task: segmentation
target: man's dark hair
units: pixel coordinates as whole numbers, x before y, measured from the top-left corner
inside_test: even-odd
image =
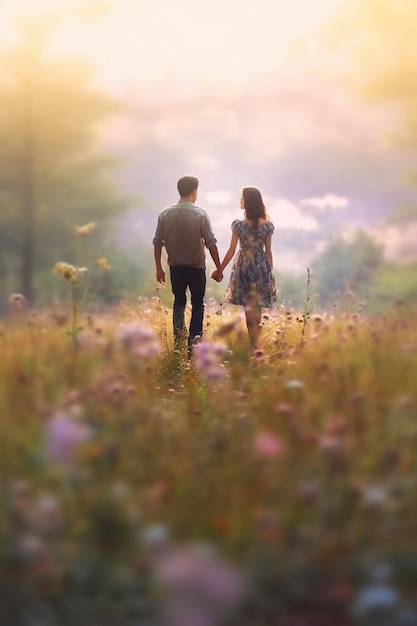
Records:
[[[186,197],[190,196],[192,192],[198,189],[199,181],[196,177],[192,176],[184,176],[179,179],[177,183],[177,187],[180,197]]]

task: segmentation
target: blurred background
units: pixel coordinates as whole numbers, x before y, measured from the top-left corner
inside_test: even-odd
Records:
[[[417,49],[415,45],[417,6],[414,0],[333,0],[261,0],[246,5],[237,0],[85,0],[0,0],[0,311],[6,312],[11,293],[22,293],[32,306],[48,306],[56,297],[64,297],[64,285],[51,272],[56,261],[77,262],[73,228],[93,221],[99,224],[88,242],[87,262],[104,255],[113,269],[95,281],[91,299],[99,306],[153,294],[155,287],[152,240],[159,210],[177,200],[176,180],[187,172],[200,178],[199,204],[209,210],[222,257],[229,245],[231,221],[238,216],[241,186],[256,185],[262,191],[269,215],[274,224],[273,251],[279,298],[287,306],[300,306],[304,303],[307,266],[311,271],[315,308],[329,307],[347,290],[367,299],[369,311],[382,311],[396,301],[415,302],[417,295]],[[209,282],[208,297],[221,299],[226,285]],[[170,301],[169,284],[162,295]]]

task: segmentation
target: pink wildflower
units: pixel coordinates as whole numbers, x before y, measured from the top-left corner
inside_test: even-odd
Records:
[[[52,418],[47,426],[46,439],[46,458],[51,461],[62,462],[71,461],[80,445],[88,441],[91,437],[91,429],[64,412],[58,412]]]
[[[283,451],[283,446],[281,440],[273,434],[268,432],[261,432],[256,436],[254,440],[254,444],[255,452],[260,456],[267,458],[277,458],[281,456]]]
[[[164,598],[164,615],[166,622],[173,626],[195,625],[214,626],[224,622],[240,597],[242,583],[238,572],[228,563],[210,551],[194,548],[175,548],[162,555],[156,565],[156,579],[163,592]]]
[[[213,343],[207,340],[203,340],[195,345],[193,349],[193,354],[196,366],[203,378],[208,382],[215,382],[221,380],[225,375],[224,365],[221,362],[227,351],[227,347],[222,343]]]
[[[295,411],[294,406],[291,404],[283,402],[279,402],[275,407],[275,411],[279,414],[288,416],[288,417],[293,415]]]
[[[145,360],[149,360],[152,359],[160,353],[160,346],[152,329],[142,324],[136,323],[126,325],[122,326],[119,332],[119,339],[122,346],[125,351],[132,356]]]

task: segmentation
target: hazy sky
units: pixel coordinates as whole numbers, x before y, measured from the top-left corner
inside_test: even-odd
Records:
[[[295,61],[293,57],[289,57],[288,46],[308,36],[350,0],[259,0],[250,3],[234,0],[103,0],[88,2],[84,0],[3,0],[3,12],[6,22],[3,32],[5,38],[11,37],[15,19],[48,16],[56,20],[55,49],[81,55],[95,63],[106,83],[122,88],[133,82],[157,88],[175,84],[176,89],[189,92],[211,84],[230,90],[253,80],[266,80]]]
[[[226,244],[232,219],[239,214],[238,203],[241,187],[250,183],[260,187],[267,202],[268,213],[276,224],[282,266],[304,268],[306,257],[321,248],[322,238],[340,229],[362,224],[372,225],[397,205],[407,201],[407,190],[403,180],[404,158],[390,143],[390,130],[395,127],[395,117],[388,107],[365,104],[344,86],[341,70],[346,59],[331,53],[324,42],[324,33],[332,17],[360,5],[360,0],[263,0],[249,3],[236,0],[2,0],[0,40],[4,46],[16,39],[18,19],[53,19],[54,31],[48,54],[81,57],[93,65],[97,82],[129,104],[132,114],[107,127],[108,142],[128,159],[123,178],[129,189],[141,195],[146,210],[138,221],[138,229],[152,230],[155,212],[176,199],[175,180],[184,173],[195,173],[201,180],[199,201],[210,210],[214,225]]]

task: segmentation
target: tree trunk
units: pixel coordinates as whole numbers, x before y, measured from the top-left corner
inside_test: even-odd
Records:
[[[34,161],[33,138],[33,85],[31,73],[29,69],[26,79],[23,95],[22,146],[21,192],[21,226],[22,230],[21,251],[21,288],[22,292],[29,304],[33,304],[33,271],[34,249],[34,219],[35,215],[34,194]]]

